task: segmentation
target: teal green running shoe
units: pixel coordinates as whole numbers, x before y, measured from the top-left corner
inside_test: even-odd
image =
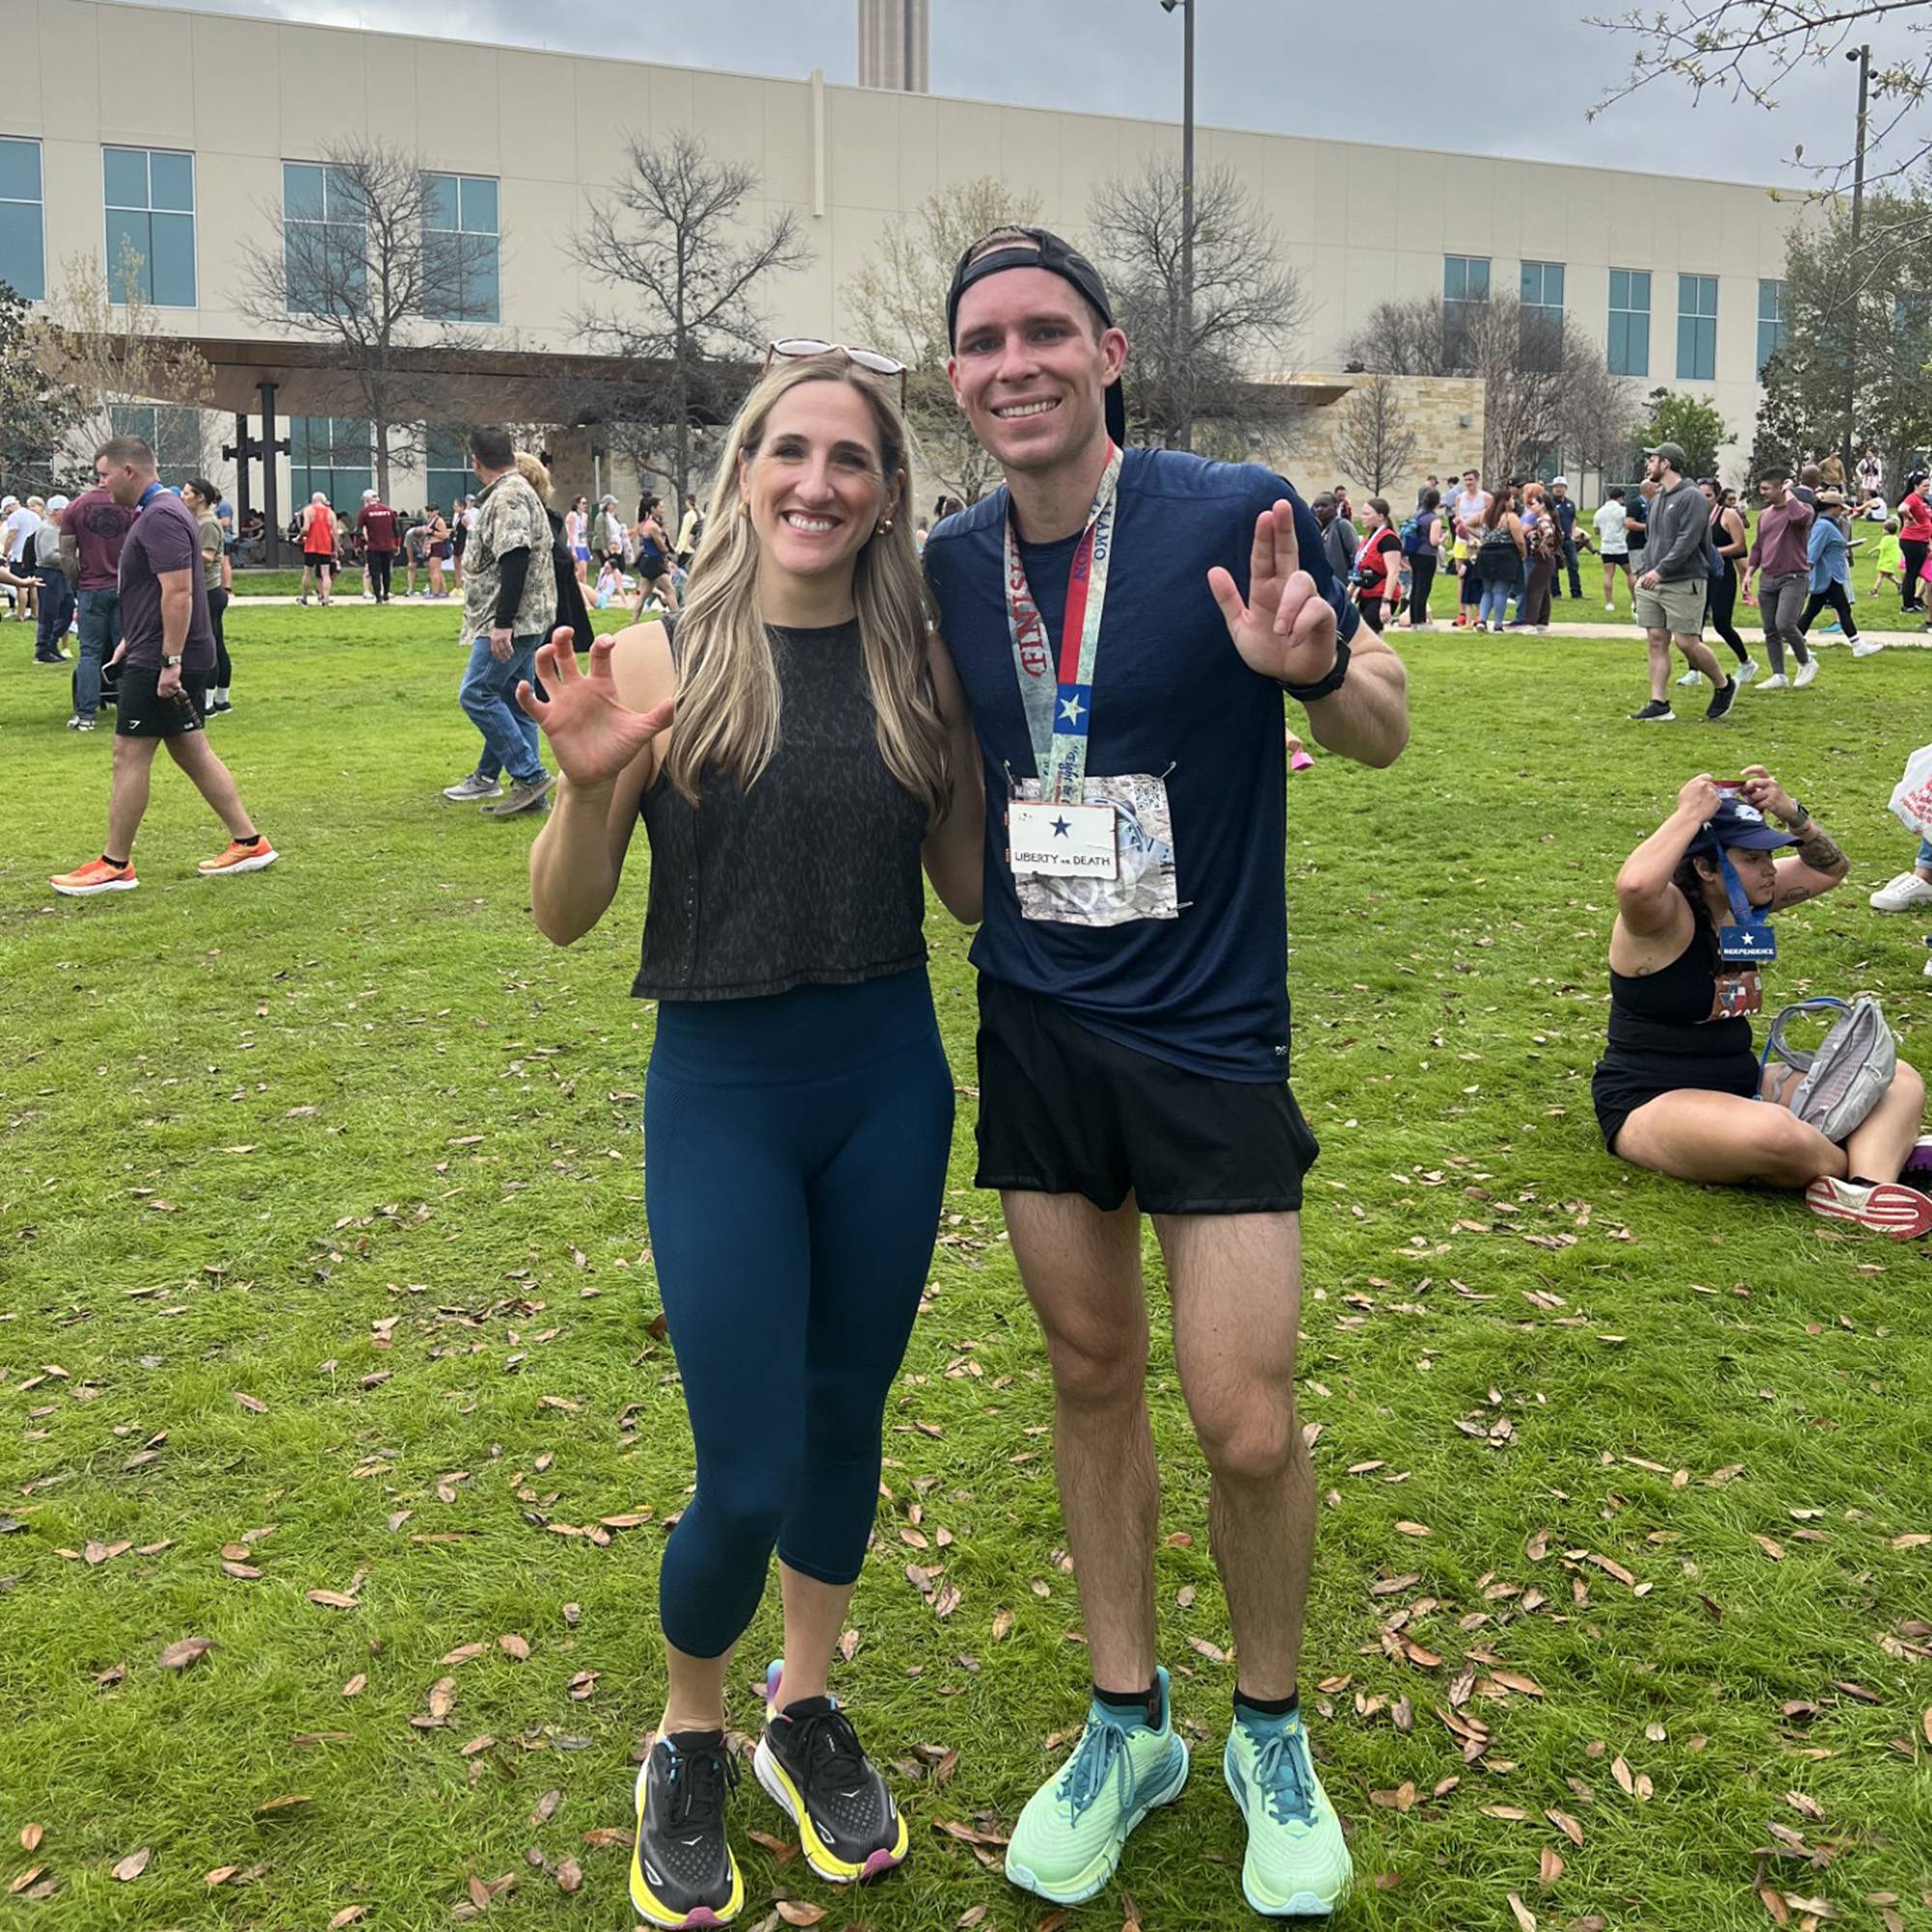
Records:
[[[1224,1755],[1224,1776],[1248,1826],[1248,1845],[1243,1866],[1243,1891],[1254,1912],[1268,1917],[1324,1916],[1333,1911],[1352,1882],[1352,1863],[1338,1818],[1315,1770],[1298,1712],[1282,1718],[1237,1715]]]
[[[1184,1786],[1189,1769],[1189,1750],[1173,1727],[1167,1671],[1158,1670],[1163,1722],[1157,1730],[1124,1719],[1122,1715],[1094,1700],[1082,1734],[1065,1765],[1032,1796],[1015,1824],[1004,1867],[1010,1883],[1058,1904],[1076,1905],[1095,1895],[1113,1875],[1128,1836],[1152,1808],[1175,1802]]]

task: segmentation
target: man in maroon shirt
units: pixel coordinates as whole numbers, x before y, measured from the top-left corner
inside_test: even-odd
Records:
[[[101,698],[103,668],[122,638],[118,573],[121,551],[135,513],[116,503],[107,491],[98,487],[81,492],[64,510],[59,519],[61,565],[76,591],[79,651],[73,677],[73,713],[69,722],[70,729],[93,731]]]
[[[1763,506],[1746,564],[1746,574],[1759,572],[1758,599],[1773,675],[1759,686],[1763,690],[1804,687],[1814,679],[1818,669],[1798,625],[1809,589],[1808,538],[1815,511],[1791,486],[1789,469],[1780,464],[1769,467],[1759,477],[1758,490]],[[1783,652],[1788,644],[1800,666],[1795,676],[1787,679]]]
[[[385,604],[390,601],[390,583],[393,560],[399,545],[396,512],[381,500],[374,489],[363,492],[362,504],[355,525],[356,539],[365,555],[368,584],[375,603]]]
[[[228,828],[231,841],[221,854],[197,866],[204,877],[257,871],[274,864],[278,854],[252,823],[229,770],[208,745],[196,697],[215,661],[197,524],[178,496],[159,485],[153,449],[145,440],[113,438],[96,453],[96,469],[103,491],[130,519],[120,548],[118,586],[124,635],[114,660],[125,665],[120,680],[107,843],[99,856],[49,881],[61,895],[83,896],[136,889],[131,848],[148,804],[154,753],[161,743]]]

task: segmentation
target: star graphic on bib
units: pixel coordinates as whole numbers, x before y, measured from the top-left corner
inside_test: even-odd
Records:
[[[1051,829],[1056,838],[1070,836],[1070,827],[1067,821],[1063,816],[1056,818]]]
[[[1076,695],[1063,701],[1061,707],[1061,715],[1063,719],[1077,725],[1084,708]]]

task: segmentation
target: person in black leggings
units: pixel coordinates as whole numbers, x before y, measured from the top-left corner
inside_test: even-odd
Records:
[[[1411,579],[1407,628],[1430,628],[1429,597],[1438,566],[1438,547],[1444,535],[1443,522],[1439,515],[1440,494],[1439,489],[1430,488],[1423,492],[1415,514],[1416,547],[1408,556]]]
[[[214,650],[214,668],[203,695],[204,715],[217,715],[232,710],[230,691],[232,666],[225,640],[224,613],[231,598],[232,567],[226,554],[224,538],[213,509],[220,498],[217,486],[204,477],[181,486],[182,500],[197,520],[202,541],[202,565]]]
[[[1759,765],[1721,787],[1706,773],[1684,783],[1671,815],[1627,858],[1616,879],[1617,915],[1609,946],[1610,1010],[1607,1047],[1593,1075],[1592,1096],[1606,1148],[1619,1159],[1669,1176],[1707,1184],[1747,1184],[1804,1191],[1813,1211],[1899,1236],[1932,1232],[1932,1197],[1896,1181],[1915,1152],[1924,1103],[1924,1081],[1901,1060],[1888,1093],[1841,1145],[1789,1111],[1790,1076],[1760,1075],[1749,1018],[1762,1009],[1761,969],[1720,936],[1735,925],[1733,880],[1753,923],[1836,888],[1849,872],[1849,861],[1822,826]],[[1796,856],[1774,861],[1775,850],[1796,845]]]
[[[1735,627],[1734,617],[1739,584],[1738,570],[1747,547],[1744,519],[1716,477],[1700,478],[1700,488],[1710,507],[1711,553],[1717,561],[1708,585],[1707,623],[1732,651],[1738,665],[1738,682],[1748,683],[1760,669]],[[1691,670],[1677,679],[1680,686],[1701,683],[1701,673]]]
[[[724,1739],[727,1660],[762,1601],[774,1546],[783,1577],[784,1654],[766,1675],[767,1720],[753,1763],[760,1784],[793,1819],[812,1870],[837,1883],[873,1876],[906,1857],[908,1829],[826,1681],[876,1512],[883,1411],[926,1280],[948,1163],[954,1095],[924,969],[923,862],[944,902],[964,922],[980,917],[983,818],[980,759],[951,661],[934,631],[905,508],[909,441],[895,391],[837,350],[782,361],[754,388],[729,432],[685,616],[597,639],[582,671],[562,631],[537,652],[547,702],[525,683],[518,699],[547,731],[564,782],[531,857],[531,909],[545,934],[567,945],[609,907],[640,816],[650,843],[649,900],[635,995],[659,1002],[645,1095],[646,1206],[656,1268],[696,1446],[696,1489],[665,1547],[658,1598],[669,1676],[666,1712],[637,1783],[631,1901],[651,1925],[723,1924],[743,1906],[745,1887],[725,1835],[725,1798],[738,1767]]]

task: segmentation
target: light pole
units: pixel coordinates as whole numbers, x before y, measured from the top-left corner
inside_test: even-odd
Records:
[[[1846,344],[1846,401],[1842,436],[1841,458],[1849,484],[1852,473],[1859,321],[1862,291],[1859,255],[1861,230],[1871,49],[1867,44],[1846,52],[1846,59],[1859,67],[1859,84],[1851,242],[1851,306]]]
[[[1179,370],[1184,405],[1179,431],[1179,447],[1190,450],[1192,431],[1192,387],[1194,201],[1195,64],[1195,0],[1161,0],[1162,9],[1171,14],[1179,8],[1184,13],[1184,91],[1182,155],[1182,213],[1180,314],[1185,326],[1175,329],[1175,349],[1182,366]]]

